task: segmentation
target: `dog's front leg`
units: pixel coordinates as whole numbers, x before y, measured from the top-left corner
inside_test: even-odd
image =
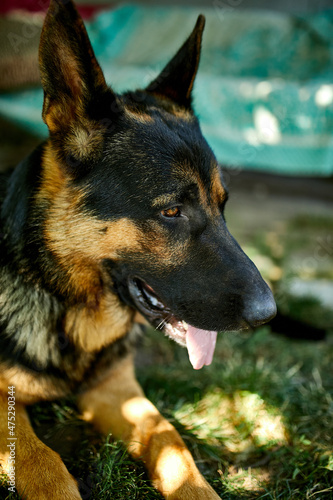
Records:
[[[76,482],[70,474],[58,454],[42,443],[35,434],[31,426],[24,406],[16,402],[15,406],[4,393],[0,393],[0,464],[4,472],[8,474],[10,488],[16,488],[22,499],[33,500],[77,500],[81,499]]]
[[[175,428],[165,419],[145,396],[135,377],[134,372],[132,357],[128,357],[119,363],[113,370],[110,376],[96,387],[80,396],[78,403],[85,419],[91,421],[99,431],[105,434],[111,433],[115,438],[123,440],[126,444],[131,455],[143,460],[155,487],[169,500],[215,500],[219,498],[199,472],[189,451]]]

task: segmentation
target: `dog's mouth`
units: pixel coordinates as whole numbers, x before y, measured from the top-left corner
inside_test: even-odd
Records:
[[[190,360],[194,369],[199,369],[206,365],[211,364],[215,348],[217,332],[204,330],[195,327],[176,317],[172,312],[163,302],[152,287],[139,278],[131,278],[128,282],[128,289],[135,306],[148,320],[157,329],[163,330],[166,335],[181,345],[187,348]]]

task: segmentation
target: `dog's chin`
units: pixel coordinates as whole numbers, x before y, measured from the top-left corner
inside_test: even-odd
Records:
[[[186,347],[186,334],[188,330],[188,325],[185,321],[178,319],[166,305],[162,301],[151,287],[141,279],[137,278],[130,278],[128,281],[128,290],[134,305],[140,313],[144,315],[147,320],[157,329],[163,331],[166,335],[179,344]]]

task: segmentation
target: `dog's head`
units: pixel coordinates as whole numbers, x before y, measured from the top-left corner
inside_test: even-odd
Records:
[[[199,60],[204,18],[200,15],[191,35],[157,78],[145,89],[118,95],[106,85],[103,74],[95,58],[81,19],[71,1],[52,0],[42,34],[40,53],[40,63],[44,94],[43,117],[49,128],[50,138],[45,150],[43,178],[40,195],[50,216],[45,235],[48,247],[61,268],[68,270],[66,285],[76,289],[78,296],[100,296],[108,287],[124,303],[140,312],[156,327],[163,329],[172,338],[188,347],[193,366],[197,368],[211,361],[217,331],[241,329],[259,325],[269,320],[275,313],[275,304],[270,290],[253,264],[230,234],[225,223],[224,210],[228,195],[220,168],[211,149],[203,137],[191,103],[191,94]]]

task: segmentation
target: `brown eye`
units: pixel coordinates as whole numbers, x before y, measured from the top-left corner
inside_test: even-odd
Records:
[[[171,218],[175,217],[179,217],[181,214],[180,208],[178,207],[173,207],[162,211],[161,214],[165,217]]]

